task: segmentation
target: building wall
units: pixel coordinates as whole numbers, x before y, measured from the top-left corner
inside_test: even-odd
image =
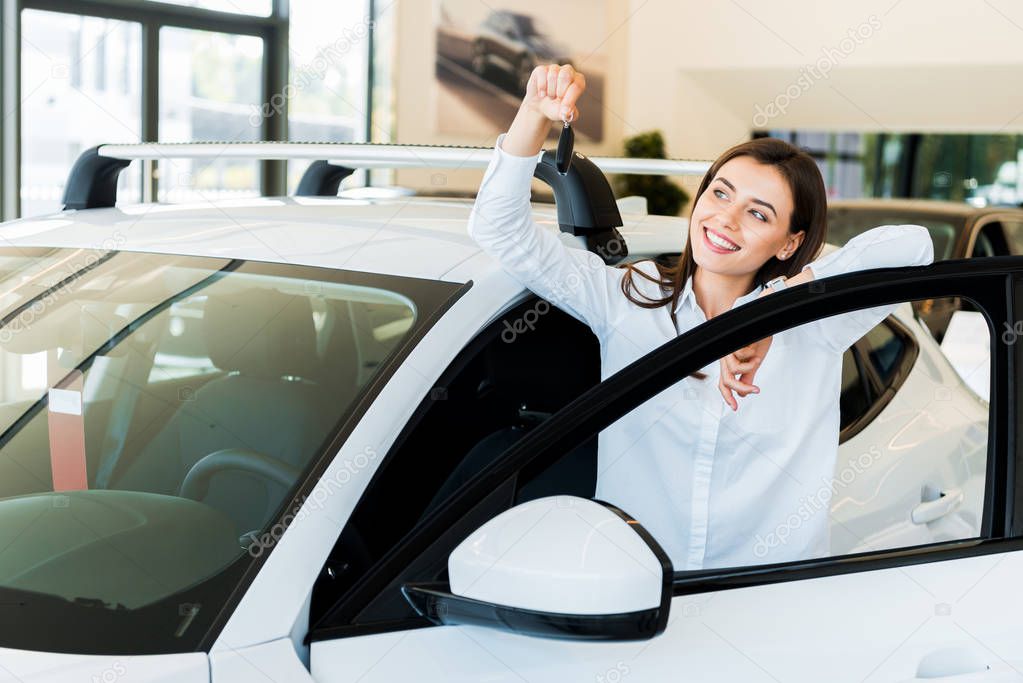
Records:
[[[1011,133],[1023,131],[1023,61],[1023,5],[1005,0],[865,0],[856,3],[791,0],[731,0],[716,2],[685,0],[606,0],[604,22],[607,44],[608,96],[602,104],[607,124],[602,144],[581,149],[592,153],[619,154],[623,138],[652,128],[663,131],[670,156],[711,160],[732,144],[748,139],[753,129],[784,129],[873,132],[974,132]],[[398,0],[397,140],[460,145],[468,141],[437,135],[433,100],[434,3]],[[471,189],[478,181],[478,171],[446,174],[447,189]],[[579,22],[552,11],[550,21],[572,32]],[[398,182],[428,184],[425,174],[402,173]],[[470,144],[493,144],[488,138]]]

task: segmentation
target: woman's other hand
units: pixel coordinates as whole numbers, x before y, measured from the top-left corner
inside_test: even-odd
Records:
[[[759,393],[760,389],[753,382],[756,371],[761,366],[771,344],[773,337],[767,337],[752,344],[737,350],[721,359],[721,370],[719,376],[719,389],[726,402],[735,412],[738,407],[734,394],[744,397],[752,393]]]
[[[759,388],[753,384],[755,374],[763,362],[772,341],[773,337],[767,337],[757,342],[738,350],[722,359],[719,381],[719,389],[729,406],[735,411],[738,406],[734,394],[744,397],[752,393],[759,393]],[[793,276],[784,278],[786,287],[797,286],[815,279],[812,268],[804,268],[801,272]],[[764,288],[756,298],[761,298],[775,292],[773,288]]]

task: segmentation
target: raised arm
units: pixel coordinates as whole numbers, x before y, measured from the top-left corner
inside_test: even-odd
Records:
[[[468,234],[511,275],[529,289],[591,327],[598,336],[603,334],[609,320],[609,308],[616,293],[616,279],[613,272],[597,255],[567,246],[558,233],[540,226],[531,217],[530,186],[540,150],[552,121],[579,117],[575,104],[585,87],[585,80],[570,66],[540,66],[534,70],[521,106],[508,132],[498,137],[494,157],[485,172],[468,224]]]
[[[880,226],[857,235],[840,248],[804,266],[803,271],[809,269],[815,280],[839,274],[877,268],[927,265],[933,262],[933,243],[929,231],[923,226],[908,224]],[[835,352],[841,353],[898,308],[899,303],[895,303],[841,314],[819,320],[805,326],[808,334]]]

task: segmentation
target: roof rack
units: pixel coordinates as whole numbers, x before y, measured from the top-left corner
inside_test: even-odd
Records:
[[[339,143],[252,142],[238,143],[209,142],[205,143],[152,143],[99,145],[83,152],[73,166],[66,185],[63,200],[65,210],[111,207],[115,205],[118,174],[133,160],[193,159],[314,160],[299,183],[297,196],[335,196],[343,179],[358,169],[383,168],[486,168],[495,152],[492,147]],[[589,157],[575,151],[569,171],[563,175],[557,171],[553,150],[539,153],[534,175],[553,189],[560,230],[586,239],[588,249],[598,254],[610,265],[621,260],[628,254],[617,228],[623,225],[613,192],[603,173],[620,173],[654,175],[701,175],[710,167],[710,162],[609,157]]]

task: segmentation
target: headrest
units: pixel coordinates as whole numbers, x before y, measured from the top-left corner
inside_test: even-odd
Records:
[[[284,294],[272,289],[257,288],[240,291],[236,293],[212,295],[206,301],[203,317],[204,332],[209,358],[220,370],[237,371],[244,375],[274,379],[289,375],[315,380],[319,364],[316,354],[314,325],[309,297]]]

